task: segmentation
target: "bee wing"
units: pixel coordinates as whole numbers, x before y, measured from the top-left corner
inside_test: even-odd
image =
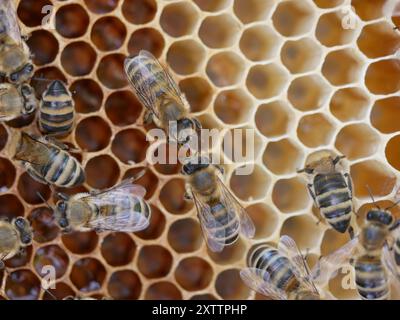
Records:
[[[197,211],[202,231],[207,244],[211,251],[216,252],[220,252],[224,249],[225,245],[215,240],[218,238],[225,238],[225,230],[223,226],[215,219],[211,212],[210,206],[202,201],[196,196],[195,192],[192,191],[193,198]]]
[[[277,287],[273,284],[267,271],[255,268],[246,268],[240,271],[240,276],[244,283],[253,290],[275,300],[287,300],[287,296],[285,292]]]
[[[96,198],[102,199],[103,198],[108,200],[113,198],[113,194],[121,194],[119,193],[125,194],[125,196],[133,195],[141,198],[145,198],[144,197],[146,193],[146,189],[143,186],[139,185],[133,183],[134,179],[135,178],[129,178],[124,180],[120,183],[108,189],[103,190],[95,192],[92,192],[91,197]]]
[[[386,244],[383,249],[383,262],[386,267],[390,272],[390,276],[394,279],[393,283],[395,284],[397,290],[400,291],[400,275],[397,270],[397,266],[394,257],[393,252],[390,251],[388,245]]]
[[[232,211],[239,215],[241,231],[247,238],[253,238],[255,234],[255,228],[254,224],[243,207],[235,197],[229,190],[225,185],[225,184],[218,175],[218,185],[221,192],[221,202],[225,205],[227,209]]]
[[[18,21],[16,13],[16,9],[13,0],[2,0],[0,3],[0,28],[5,28],[7,34],[18,44],[22,44],[22,39]],[[0,30],[1,33],[5,30]]]
[[[337,269],[347,263],[354,255],[356,251],[358,243],[358,238],[356,237],[350,241],[342,247],[337,250],[331,254],[327,256],[321,258],[313,269],[311,273],[312,278],[314,283],[320,286],[323,286],[334,276]]]

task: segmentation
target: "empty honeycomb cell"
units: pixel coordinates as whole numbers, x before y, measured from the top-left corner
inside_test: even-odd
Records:
[[[385,150],[386,158],[391,166],[392,166],[399,171],[400,171],[400,159],[399,155],[400,139],[400,135],[395,135],[397,136],[392,137],[387,143]]]
[[[346,88],[340,89],[334,93],[331,99],[330,104],[330,110],[333,115],[338,119],[344,122],[358,120],[362,120],[368,111],[368,107],[370,102],[370,99],[366,92],[360,88],[354,87]]]
[[[189,202],[190,201],[185,201],[184,197],[185,191],[185,181],[179,178],[175,178],[168,181],[161,189],[159,198],[162,204],[169,213],[176,214],[183,214],[189,211],[193,207],[193,203]]]
[[[12,300],[37,300],[39,296],[41,288],[40,282],[38,278],[32,271],[25,269],[21,270],[17,270],[10,273],[7,277],[5,283],[5,291],[8,297]]]
[[[145,229],[139,232],[136,232],[135,235],[142,239],[146,240],[150,240],[159,238],[163,232],[165,228],[166,221],[165,217],[161,211],[156,207],[150,204],[151,208],[151,214],[150,225]]]
[[[279,38],[273,29],[267,26],[261,25],[255,25],[257,26],[252,26],[245,30],[242,34],[239,45],[242,52],[249,60],[256,61],[260,61],[269,59],[275,56],[279,46],[280,42]]]
[[[385,5],[385,0],[364,1],[362,0],[352,0],[352,3],[351,3],[355,10],[357,14],[362,20],[367,21],[376,19],[382,16],[382,10],[384,3]]]
[[[43,92],[45,91],[48,86],[50,81],[55,80],[59,80],[65,82],[63,83],[67,83],[66,77],[64,75],[62,71],[56,67],[50,66],[46,67],[36,70],[33,78],[31,82],[32,87],[35,89],[36,97],[42,97]],[[42,79],[46,79],[48,81],[42,81]]]
[[[380,139],[378,135],[375,131],[371,129],[369,125],[363,124],[352,124],[342,128],[339,132],[336,137],[335,145],[338,150],[350,160],[356,159],[369,156],[375,154],[378,150],[380,142]]]
[[[292,105],[297,109],[301,111],[308,111],[317,109],[323,106],[325,102],[330,89],[324,80],[318,75],[307,75],[296,78],[292,81],[289,87],[288,92],[288,98]]]
[[[317,67],[321,60],[322,51],[320,46],[311,38],[304,38],[296,40],[288,40],[283,46],[281,50],[281,58],[283,63],[292,74],[305,72],[313,70]]]
[[[97,75],[99,79],[103,85],[110,89],[119,89],[124,87],[128,84],[123,67],[125,58],[125,56],[121,54],[111,54],[102,58],[97,69]]]
[[[219,119],[221,119],[224,123],[229,124],[238,124],[247,122],[250,116],[251,111],[252,107],[252,101],[250,96],[244,90],[240,89],[233,89],[231,90],[221,91],[216,98],[214,104],[214,110]]]
[[[64,245],[67,249],[73,253],[78,254],[87,254],[93,251],[97,247],[98,241],[98,236],[95,231],[83,232],[78,232],[72,231],[74,232],[67,233],[62,235],[62,241]]]
[[[12,162],[5,158],[0,157],[0,192],[5,192],[11,188],[15,180],[16,176],[16,170]]]
[[[112,11],[117,7],[120,0],[84,0],[85,3],[89,10],[95,13],[99,14],[103,14],[108,13]]]
[[[400,47],[400,38],[398,33],[394,31],[392,26],[385,22],[381,22],[368,25],[364,27],[357,41],[358,46],[365,55],[370,58],[377,58],[394,54]],[[383,43],[386,45],[377,45],[377,43]]]
[[[109,188],[114,185],[117,181],[119,177],[120,171],[119,167],[117,163],[111,156],[107,155],[101,155],[90,159],[87,163],[85,168],[86,178],[86,182],[92,187],[98,189],[102,189]],[[101,175],[98,173],[101,172]]]
[[[101,253],[104,258],[109,265],[114,266],[122,266],[127,264],[131,262],[133,258],[136,251],[136,244],[128,234],[119,232],[115,232],[108,235],[104,238],[101,244]]]
[[[133,183],[143,186],[146,190],[145,200],[146,199],[150,199],[153,195],[157,188],[158,184],[158,177],[154,174],[152,170],[151,170],[147,168],[139,167],[137,168],[132,168],[125,172],[123,180],[124,179],[126,179],[130,177],[134,177],[141,171],[145,170],[144,175],[138,179],[133,181],[135,182]]]
[[[370,116],[371,124],[382,133],[392,133],[400,131],[400,123],[398,120],[400,116],[400,107],[399,109],[400,102],[400,98],[395,96],[389,98],[378,100],[375,103],[372,109]]]
[[[182,2],[178,3],[173,3],[168,5],[164,7],[160,17],[160,24],[163,30],[168,34],[174,37],[178,37],[186,35],[191,34],[194,28],[197,23],[198,18],[198,14],[194,6],[189,2]]]
[[[350,84],[359,80],[361,71],[362,63],[359,57],[356,55],[354,50],[350,49],[343,49],[336,51],[330,52],[326,57],[324,63],[322,67],[322,73],[327,80],[332,84],[336,86]]]
[[[51,193],[50,189],[47,185],[40,183],[35,180],[26,172],[19,177],[18,184],[18,191],[21,196],[27,203],[32,204],[38,204],[43,202],[42,198],[47,199],[49,198]]]
[[[13,257],[5,262],[6,267],[9,268],[18,268],[26,265],[30,262],[32,255],[32,246],[28,246],[21,249],[18,253],[18,254]]]
[[[264,203],[256,203],[247,207],[246,210],[251,219],[256,227],[255,239],[264,239],[272,235],[277,228],[279,220],[278,217],[278,213],[273,209],[269,206]]]
[[[161,54],[164,48],[165,44],[165,40],[160,32],[153,28],[140,28],[133,33],[130,38],[128,44],[128,51],[131,56],[135,56],[142,50],[146,50],[152,53],[157,59]]]
[[[78,4],[70,4],[61,7],[57,12],[55,17],[56,29],[61,36],[68,38],[75,38],[83,36],[87,31],[90,20],[89,16],[82,6]]]
[[[316,5],[321,8],[330,8],[338,6],[344,2],[344,0],[313,0]]]
[[[112,152],[123,162],[129,164],[142,162],[146,157],[146,150],[149,144],[146,140],[146,136],[140,131],[136,129],[127,129],[117,133],[112,143]]]
[[[76,140],[81,149],[88,152],[93,152],[101,150],[108,146],[110,141],[112,132],[107,122],[106,122],[100,117],[96,116],[92,116],[84,119],[79,122],[76,128],[75,134],[76,136]]]
[[[264,135],[267,137],[275,137],[283,135],[288,131],[290,125],[291,119],[293,116],[291,111],[285,101],[278,100],[267,104],[260,105],[257,110],[255,117],[255,121],[257,129]]]
[[[34,231],[33,235],[33,239],[37,242],[42,243],[49,242],[55,239],[59,234],[59,229],[54,218],[53,211],[46,207],[41,207],[33,209],[28,218]]]
[[[206,72],[209,78],[215,85],[219,87],[230,86],[235,84],[240,81],[244,70],[244,65],[243,61],[237,54],[230,52],[220,52],[211,57],[208,61],[206,68]]]
[[[151,21],[154,17],[157,11],[157,4],[155,0],[124,0],[122,7],[122,13],[126,20],[131,23],[136,24],[144,24]]]
[[[213,89],[208,81],[200,77],[189,77],[179,82],[180,89],[185,96],[190,106],[191,112],[198,112],[202,111],[206,109],[210,103],[213,95]]]
[[[241,279],[239,273],[239,269],[227,269],[218,274],[217,278],[215,282],[215,288],[217,292],[223,299],[230,300],[242,300],[247,298],[250,294],[250,290],[244,283]]]
[[[137,265],[141,273],[146,277],[150,279],[159,278],[166,276],[170,271],[172,266],[173,258],[171,254],[168,250],[161,246],[157,245],[148,245],[142,247],[139,253]]]
[[[161,161],[163,160],[157,161],[154,165],[155,170],[158,172],[165,175],[171,175],[179,173],[181,169],[181,165],[178,159],[176,150],[178,150],[177,144],[173,142],[168,143],[161,143],[154,152],[154,156],[156,156],[160,159],[166,159],[166,161]]]
[[[316,147],[324,145],[328,145],[332,139],[335,130],[334,123],[321,113],[316,113],[318,114],[313,114],[304,116],[299,122],[297,130],[297,134],[300,140],[305,146],[312,147]]]
[[[249,71],[246,81],[246,85],[251,94],[255,97],[259,99],[265,99],[270,98],[277,95],[282,91],[285,84],[287,80],[287,73],[283,68],[278,65],[274,64],[268,64],[266,65],[257,65],[252,67]]]
[[[303,157],[303,153],[298,145],[296,144],[290,139],[285,138],[280,140],[276,141],[269,142],[267,146],[263,155],[263,162],[268,169],[274,173],[279,175],[292,173],[296,171],[301,165]]]
[[[90,292],[99,290],[102,286],[106,276],[106,270],[100,261],[94,258],[83,258],[78,260],[73,264],[72,269],[70,274],[70,278],[75,287],[79,290],[83,292]]]
[[[203,19],[199,29],[199,36],[203,43],[210,48],[224,48],[232,46],[235,42],[239,34],[240,27],[237,21],[227,14],[220,14],[222,15],[210,16]]]
[[[241,199],[245,201],[253,201],[258,199],[262,199],[265,195],[269,187],[270,183],[270,178],[268,174],[259,166],[255,164],[254,168],[250,174],[242,174],[239,170],[243,168],[237,168],[232,174],[230,181],[230,186],[235,195]]]
[[[394,93],[400,90],[400,64],[398,59],[389,59],[387,60],[383,60],[372,63],[368,66],[365,78],[365,83],[369,91],[374,94],[387,94]]]
[[[335,230],[330,228],[325,231],[321,244],[321,256],[326,256],[339,249],[346,244],[349,240],[349,235],[346,233],[342,233],[338,232]]]
[[[188,291],[195,291],[204,289],[208,286],[213,276],[213,271],[211,267],[208,262],[201,258],[197,257],[190,257],[184,259],[180,261],[175,271],[175,276],[176,280],[181,287]]]
[[[74,296],[75,296],[75,293],[73,289],[67,284],[63,282],[57,282],[54,289],[49,287],[48,292],[45,291],[43,296],[43,300],[53,300],[58,299],[56,300],[61,300],[67,297]]]
[[[288,213],[295,212],[300,210],[305,209],[310,202],[309,195],[307,189],[303,180],[298,177],[292,177],[294,178],[282,179],[278,180],[275,184],[273,188],[272,197],[272,201],[280,211],[284,213]]]
[[[279,3],[272,17],[272,19],[274,26],[278,32],[287,37],[296,36],[303,34],[310,30],[313,22],[314,22],[312,9],[308,3],[303,1],[285,1],[280,3]]]
[[[21,0],[17,9],[18,18],[27,26],[30,27],[40,26],[45,16],[42,10],[52,5],[51,1],[47,0],[38,0],[34,1],[26,0]]]
[[[61,62],[64,68],[70,75],[75,76],[83,76],[89,74],[92,70],[96,61],[96,53],[94,49],[87,43],[82,41],[77,41],[79,42],[74,42],[65,47],[61,55]]]
[[[200,246],[202,242],[202,234],[201,229],[199,224],[196,220],[189,218],[177,220],[170,226],[168,233],[168,241],[171,246],[176,252],[180,253],[184,253],[196,251]]]
[[[173,43],[169,48],[167,54],[167,61],[169,66],[177,73],[182,75],[186,75],[194,73],[199,70],[202,63],[205,57],[205,49],[197,42],[193,40],[181,40]]]
[[[354,281],[354,276],[349,272],[353,272],[354,269],[350,266],[343,266],[338,272],[336,276],[332,278],[329,282],[329,290],[333,296],[341,300],[352,300],[359,299],[358,293],[357,293]]]
[[[342,27],[343,19],[344,19],[342,11],[337,11],[324,14],[320,17],[317,25],[315,34],[318,41],[325,46],[330,47],[344,45],[349,43],[353,40],[355,33],[354,28],[346,28]]]
[[[104,95],[100,86],[94,81],[90,79],[81,79],[76,81],[71,85],[70,89],[73,93],[73,97],[75,104],[75,110],[80,113],[89,113],[98,111],[101,107]]]
[[[33,61],[35,65],[44,65],[50,63],[56,59],[59,49],[59,44],[56,38],[49,31],[43,30],[37,30],[32,32],[27,42],[30,50],[33,56]]]
[[[141,282],[138,276],[134,271],[128,270],[120,270],[113,273],[110,278],[108,284],[108,291],[110,295],[113,299],[120,300],[137,300],[141,292],[142,286]]]
[[[10,221],[14,218],[25,215],[24,214],[24,208],[21,202],[18,198],[18,197],[12,194],[4,194],[0,196],[0,217],[2,218],[6,218]]]
[[[219,252],[212,252],[209,248],[208,250],[208,254],[212,261],[220,265],[231,265],[238,262],[239,261],[244,257],[245,248],[245,240],[240,238],[238,238],[238,240],[233,244],[224,247],[223,251]]]
[[[352,178],[354,193],[355,197],[360,198],[369,198],[368,188],[365,186],[369,186],[372,193],[375,197],[379,197],[388,195],[393,189],[396,183],[396,177],[392,171],[388,167],[382,163],[376,160],[367,160],[352,165],[350,169],[350,173]]]
[[[0,124],[0,150],[2,150],[6,144],[8,139],[8,134],[4,126],[5,125]]]
[[[99,50],[106,51],[110,51],[119,49],[123,44],[127,35],[127,30],[125,26],[118,18],[107,16],[108,17],[103,17],[97,20],[94,24],[91,31],[91,40]]]
[[[234,2],[233,9],[236,16],[245,24],[250,23],[256,21],[262,21],[267,18],[274,4],[273,1],[246,0],[235,0]]]
[[[145,299],[148,300],[180,300],[182,299],[182,295],[180,291],[173,283],[165,281],[159,281],[161,282],[156,282],[152,284],[148,287],[146,292],[145,295]]]
[[[207,294],[202,294],[194,295],[189,299],[191,300],[218,300],[214,295],[206,293]]]
[[[56,279],[60,278],[66,273],[68,266],[69,262],[69,258],[66,252],[62,248],[57,245],[47,245],[49,246],[42,247],[37,250],[34,257],[33,264],[35,269],[37,273],[43,277],[45,277],[48,275],[48,271],[45,266],[53,266],[55,269],[55,275]]]

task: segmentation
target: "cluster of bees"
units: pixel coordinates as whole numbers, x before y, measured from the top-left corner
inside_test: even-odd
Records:
[[[248,255],[247,266],[240,274],[244,282],[253,289],[273,299],[334,299],[329,294],[319,289],[326,284],[338,268],[349,262],[354,266],[357,290],[362,299],[388,299],[390,295],[390,285],[400,280],[400,236],[394,234],[400,220],[395,220],[389,209],[377,207],[368,211],[364,227],[356,235],[352,226],[354,215],[351,177],[340,168],[342,157],[329,152],[320,152],[309,160],[302,172],[309,178],[308,190],[326,223],[339,233],[349,232],[350,240],[346,245],[329,255],[321,258],[311,271],[293,239],[284,234],[276,247],[268,244],[262,244],[252,248]],[[73,129],[75,114],[73,97],[66,84],[58,80],[50,82],[39,103],[30,84],[34,70],[29,50],[19,28],[14,7],[11,0],[2,0],[0,7],[0,71],[4,80],[0,85],[0,120],[6,121],[38,111],[37,122],[42,136],[36,136],[26,132],[14,131],[7,148],[10,158],[22,165],[32,178],[51,187],[69,188],[82,184],[85,180],[85,173],[78,160],[71,155],[71,148],[56,139],[67,136]],[[251,239],[255,233],[255,226],[243,207],[223,182],[223,168],[211,162],[207,150],[194,152],[188,155],[181,172],[186,178],[186,199],[194,202],[205,241],[211,251],[219,252],[236,241],[241,233]],[[133,182],[143,175],[143,170],[135,177],[128,179],[109,189],[76,194],[70,197],[60,193],[55,193],[59,199],[54,207],[47,204],[54,214],[54,218],[63,231],[78,230],[137,232],[148,227],[152,212],[144,197],[147,190]],[[180,146],[185,146],[201,129],[201,123],[196,119],[191,117],[187,101],[166,68],[147,51],[141,51],[137,56],[126,59],[124,68],[128,79],[137,97],[147,109],[143,122],[150,122],[169,133],[169,137]],[[0,220],[0,269],[5,269],[4,261],[13,257],[31,243],[33,231],[28,220],[19,217],[11,221]],[[176,131],[171,134],[169,126],[171,121],[177,122]],[[183,135],[182,132],[189,129],[193,132],[193,136]]]

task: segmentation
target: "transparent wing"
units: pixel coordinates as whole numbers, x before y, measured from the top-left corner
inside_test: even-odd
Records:
[[[16,13],[16,9],[13,0],[0,0],[0,29],[5,28],[7,34],[18,44],[22,44],[22,39],[20,30]],[[4,30],[0,30],[1,33]]]
[[[108,189],[102,190],[103,191],[94,192],[88,197],[99,199],[103,199],[107,202],[111,201],[115,204],[114,194],[125,194],[125,196],[133,195],[142,198],[146,195],[146,190],[143,186],[132,183],[139,178],[133,177],[124,180],[120,183]]]
[[[240,224],[241,228],[241,232],[248,238],[253,238],[255,234],[255,228],[254,224],[244,208],[230,191],[225,185],[225,184],[220,177],[217,177],[218,181],[219,190],[221,191],[221,202],[225,205],[227,209],[232,211],[239,215]]]
[[[397,269],[397,266],[395,261],[393,252],[389,249],[388,245],[386,244],[383,249],[383,262],[386,268],[389,270],[391,278],[393,278],[393,279],[392,283],[396,286],[396,290],[400,293],[400,275]]]
[[[197,211],[202,231],[207,244],[211,251],[216,252],[220,252],[224,249],[225,245],[215,239],[225,239],[225,229],[213,216],[209,205],[201,201],[199,197],[192,191],[193,198]]]
[[[276,300],[287,300],[287,296],[285,292],[274,285],[270,279],[270,275],[267,271],[254,268],[246,268],[240,271],[240,276],[244,283],[253,290],[270,298]]]

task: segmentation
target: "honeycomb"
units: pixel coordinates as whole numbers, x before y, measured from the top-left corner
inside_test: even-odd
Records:
[[[40,285],[42,267],[49,264],[56,266],[56,288],[49,291],[57,298],[73,295],[125,299],[265,299],[245,286],[237,272],[245,266],[246,254],[251,247],[261,242],[276,242],[284,233],[294,238],[302,251],[309,250],[308,260],[312,266],[320,255],[328,254],[348,241],[348,235],[335,232],[324,223],[316,224],[318,215],[306,190],[304,178],[297,174],[309,155],[318,150],[329,149],[344,155],[354,184],[354,201],[359,217],[356,222],[360,225],[371,202],[365,186],[369,185],[377,201],[392,202],[400,172],[400,134],[399,110],[400,66],[396,53],[400,46],[400,34],[393,29],[393,22],[383,14],[384,0],[168,0],[16,0],[21,27],[30,35],[28,44],[32,52],[36,78],[60,79],[68,83],[74,94],[77,114],[76,129],[64,140],[82,150],[77,156],[86,170],[87,180],[84,186],[62,191],[68,194],[110,187],[125,177],[132,176],[146,166],[147,128],[142,125],[143,108],[130,89],[123,71],[124,58],[145,49],[167,64],[203,127],[229,130],[253,128],[256,136],[253,174],[245,176],[236,174],[242,163],[231,163],[225,167],[227,184],[247,210],[257,226],[255,238],[251,240],[242,238],[219,254],[210,252],[203,240],[193,204],[183,200],[184,184],[179,165],[152,165],[138,182],[147,189],[146,197],[153,209],[150,228],[135,234],[90,232],[62,234],[54,223],[51,212],[38,196],[37,191],[52,204],[55,198],[48,186],[36,182],[18,166],[7,158],[4,151],[12,128],[38,132],[33,116],[0,124],[0,217],[27,216],[35,230],[33,245],[23,254],[5,262],[9,273],[2,275],[2,288],[10,299],[54,299]],[[355,289],[344,289],[341,285],[344,274],[339,273],[325,288],[337,299],[356,299]],[[354,28],[346,29],[340,24],[350,5],[354,6]],[[52,8],[53,19],[43,27],[43,8]],[[35,79],[32,83],[39,97],[48,83]],[[213,150],[227,158],[221,145],[215,145]]]

